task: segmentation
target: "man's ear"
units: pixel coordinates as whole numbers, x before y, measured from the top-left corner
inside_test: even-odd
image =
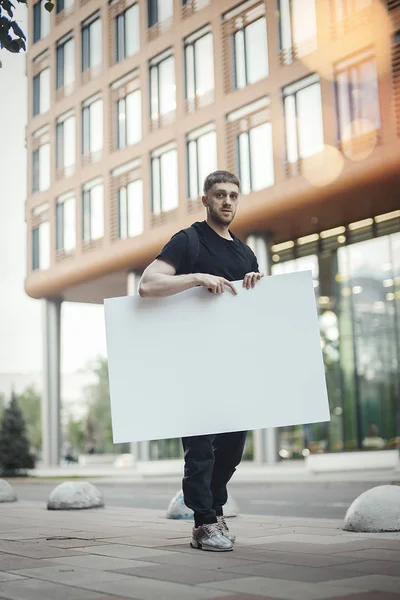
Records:
[[[207,207],[207,197],[203,195],[202,198],[202,203],[204,207]]]

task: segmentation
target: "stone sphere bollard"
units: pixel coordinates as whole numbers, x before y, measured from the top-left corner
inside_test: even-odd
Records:
[[[363,493],[355,499],[349,508],[345,516],[344,529],[348,531],[359,532],[389,532],[400,531],[400,486],[392,485],[381,485],[373,488]]]
[[[14,502],[17,500],[17,496],[14,490],[10,484],[5,480],[4,479],[0,479],[0,503],[10,502]]]
[[[74,510],[96,508],[104,507],[104,503],[102,495],[94,485],[88,482],[73,481],[60,484],[50,493],[47,506],[47,510]]]
[[[194,515],[192,510],[187,507],[184,502],[183,494],[182,489],[174,496],[169,505],[167,510],[166,517],[170,519],[186,519],[188,520],[193,519]],[[233,498],[228,494],[228,500],[224,508],[224,516],[228,518],[229,517],[235,517],[239,515],[239,509],[237,504]]]

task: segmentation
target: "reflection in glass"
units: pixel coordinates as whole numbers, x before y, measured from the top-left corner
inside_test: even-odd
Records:
[[[39,191],[44,191],[50,188],[50,144],[48,143],[40,146],[39,151]]]
[[[322,151],[324,147],[323,126],[321,95],[319,82],[299,89],[292,94],[285,95],[284,101],[287,153],[287,159],[289,163],[309,157]]]
[[[165,212],[177,208],[178,204],[178,181],[177,158],[177,150],[171,150],[171,151],[163,153],[160,158],[161,168],[161,188],[162,210]]]
[[[196,95],[200,96],[213,89],[214,89],[214,68],[213,45],[213,38],[211,33],[208,33],[194,42],[194,69],[195,77]]]
[[[70,198],[63,203],[63,224],[64,228],[63,235],[64,249],[66,252],[70,251],[75,248],[76,244],[76,219],[75,198]]]
[[[102,238],[104,234],[104,208],[103,185],[101,184],[95,186],[91,188],[90,193],[90,240],[96,240]]]
[[[44,68],[40,73],[40,115],[48,111],[50,107],[50,68]]]
[[[135,4],[127,9],[124,14],[125,28],[125,36],[124,57],[128,57],[131,56],[140,50],[140,38],[139,15],[139,4]]]
[[[176,97],[175,74],[175,62],[172,56],[162,61],[158,66],[159,86],[159,114],[164,115],[176,109]]]
[[[250,143],[250,153],[252,190],[255,191],[274,185],[274,167],[273,156],[272,133],[271,123],[268,122],[253,128],[249,131]]]
[[[47,221],[40,224],[39,228],[39,269],[44,270],[49,269],[50,265],[50,223]]]
[[[247,25],[244,29],[238,30],[234,35],[235,76],[235,88],[242,88],[249,84],[254,83],[268,76],[269,70],[266,20],[264,16]]]

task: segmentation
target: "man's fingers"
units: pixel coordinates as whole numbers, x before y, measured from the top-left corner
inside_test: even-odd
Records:
[[[230,288],[235,295],[238,293],[236,288],[233,284],[233,283],[225,279],[223,279],[223,284]]]

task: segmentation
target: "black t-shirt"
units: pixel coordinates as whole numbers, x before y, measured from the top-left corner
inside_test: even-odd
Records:
[[[247,273],[260,271],[256,257],[250,248],[230,232],[233,240],[226,240],[216,233],[204,220],[193,224],[199,234],[199,252],[193,269],[191,269],[189,257],[189,238],[182,230],[174,235],[161,251],[157,258],[171,264],[176,270],[177,275],[189,273],[204,273],[222,277],[230,281],[242,280]]]

